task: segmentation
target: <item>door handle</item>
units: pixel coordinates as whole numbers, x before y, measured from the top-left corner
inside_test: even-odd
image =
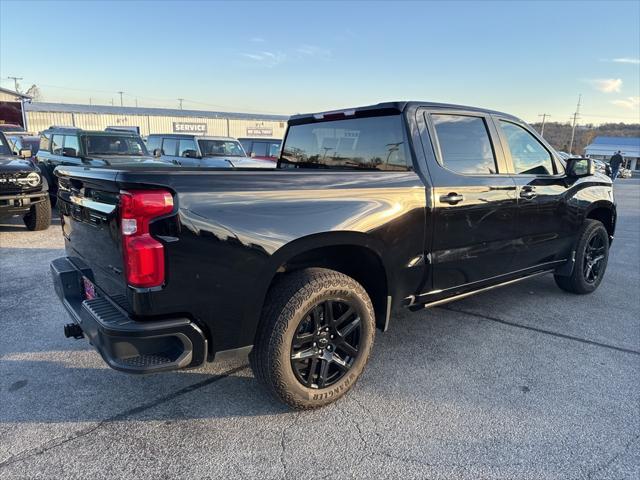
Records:
[[[534,198],[537,195],[535,191],[535,187],[527,186],[528,187],[523,187],[520,192],[520,196],[521,198],[530,199]]]
[[[464,199],[463,195],[460,195],[454,192],[444,195],[440,196],[440,202],[445,203],[447,203],[451,205],[455,205],[460,202],[464,200]]]

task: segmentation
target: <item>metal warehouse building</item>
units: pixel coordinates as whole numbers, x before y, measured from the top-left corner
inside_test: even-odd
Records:
[[[204,135],[215,135],[237,137],[258,137],[283,138],[286,128],[287,116],[172,109],[105,106],[37,102],[39,103],[24,103],[26,126],[29,131],[40,132],[53,125],[77,127],[90,130],[103,130],[108,127],[138,127],[140,134],[144,136],[153,133],[194,133]]]
[[[626,163],[626,167],[637,173],[640,169],[640,137],[619,137],[597,136],[590,145],[585,148],[585,154],[593,158],[601,160],[608,161],[615,152],[620,151]]]

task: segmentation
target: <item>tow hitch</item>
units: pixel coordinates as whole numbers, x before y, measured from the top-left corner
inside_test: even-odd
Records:
[[[74,323],[69,323],[71,324],[66,324],[64,327],[64,334],[66,338],[70,338],[72,337],[76,339],[81,339],[85,336],[80,326]]]

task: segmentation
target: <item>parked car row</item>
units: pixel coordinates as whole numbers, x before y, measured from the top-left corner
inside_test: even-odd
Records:
[[[67,126],[53,126],[37,135],[27,132],[20,125],[2,124],[0,130],[3,134],[0,152],[0,216],[23,216],[28,228],[37,230],[48,228],[51,218],[51,206],[57,205],[58,179],[54,172],[57,167],[66,166],[102,167],[115,166],[120,168],[160,166],[169,168],[184,167],[229,168],[275,168],[281,142],[277,139],[261,139],[243,138],[242,143],[235,138],[218,136],[201,136],[186,134],[151,134],[144,141],[135,129],[110,127],[102,131],[93,131]]]

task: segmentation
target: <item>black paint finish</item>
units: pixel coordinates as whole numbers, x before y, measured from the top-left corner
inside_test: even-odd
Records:
[[[466,107],[414,102],[386,104],[364,108],[362,115],[376,115],[376,109],[402,114],[413,154],[414,170],[406,172],[298,169],[254,170],[179,169],[156,166],[148,168],[105,168],[59,167],[56,172],[60,180],[59,195],[68,256],[82,257],[92,270],[97,285],[133,316],[143,322],[179,315],[192,319],[205,333],[212,353],[252,345],[265,295],[279,274],[303,266],[340,264],[361,273],[360,282],[372,286],[369,292],[384,313],[388,296],[394,307],[425,304],[567,263],[578,228],[589,214],[609,222],[609,234],[614,235],[615,211],[610,180],[601,175],[571,179],[562,172],[552,176],[520,176],[513,174],[511,160],[494,125],[494,116],[523,124],[512,116]],[[168,188],[174,195],[174,213],[152,222],[151,233],[164,244],[167,268],[166,285],[146,291],[126,286],[123,278],[119,226],[118,192],[121,188]],[[443,167],[429,113],[452,112],[482,116],[487,123],[499,170],[497,175],[459,175]],[[293,117],[291,124],[320,121],[311,115]],[[536,194],[531,199],[520,194],[534,186]]]

